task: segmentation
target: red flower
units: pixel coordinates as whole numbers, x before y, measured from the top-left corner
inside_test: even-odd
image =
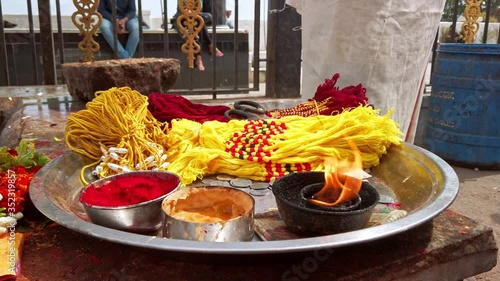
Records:
[[[0,193],[4,199],[0,201],[0,208],[5,208],[5,212],[8,214],[12,212],[13,213],[19,212],[23,210],[28,196],[29,189],[29,185],[33,177],[36,172],[31,171],[27,172],[25,168],[21,166],[14,166],[8,171],[0,173]],[[6,198],[14,198],[14,204],[10,201]],[[38,166],[37,170],[42,166]],[[14,208],[12,210],[8,208]]]
[[[0,202],[0,208],[5,208],[4,213],[13,214],[23,210],[25,203],[28,198],[29,186],[32,179],[36,172],[45,164],[50,160],[43,154],[35,151],[34,143],[22,139],[16,149],[0,147],[0,193],[3,198]]]
[[[14,157],[17,157],[18,155],[17,151],[16,150],[16,149],[11,148],[7,150],[7,154],[8,153]]]

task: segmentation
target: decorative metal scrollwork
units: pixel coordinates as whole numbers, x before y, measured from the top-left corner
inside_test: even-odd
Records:
[[[93,37],[97,35],[97,31],[102,22],[102,16],[96,11],[99,5],[100,0],[73,0],[74,6],[76,7],[77,11],[72,14],[72,20],[75,26],[79,29],[80,33],[85,38],[78,45],[79,49],[86,54],[86,61],[93,61],[94,59],[93,54],[99,51],[100,47]]]
[[[462,31],[464,32],[465,42],[468,43],[473,43],[475,36],[479,29],[479,24],[477,21],[481,15],[480,6],[483,0],[466,0],[467,4],[465,9],[464,14],[466,20],[462,26]]]
[[[194,68],[195,55],[200,53],[200,45],[196,42],[199,37],[199,33],[202,29],[204,25],[204,20],[199,14],[201,10],[202,5],[200,0],[179,0],[178,3],[181,14],[177,19],[177,24],[179,28],[183,33],[183,37],[181,37],[187,41],[181,47],[182,52],[188,56],[188,64],[190,68]]]

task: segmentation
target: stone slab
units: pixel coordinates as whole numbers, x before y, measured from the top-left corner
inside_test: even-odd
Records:
[[[73,63],[66,63],[62,64],[62,72],[70,94],[73,97],[88,101],[93,99],[96,91],[108,90],[113,87],[123,87],[127,86],[145,95],[155,92],[166,93],[176,82],[180,72],[180,61],[176,59],[166,58],[130,58],[132,59],[108,60],[104,60],[91,62]]]
[[[492,269],[496,263],[497,248],[490,228],[480,225],[472,220],[451,211],[445,211],[431,222],[398,235],[363,244],[334,249],[325,249],[312,252],[242,256],[190,254],[145,249],[104,241],[75,232],[55,224],[26,237],[22,262],[22,277],[17,280],[157,280],[219,280],[386,280],[426,280],[455,281]],[[457,265],[468,265],[456,270]]]

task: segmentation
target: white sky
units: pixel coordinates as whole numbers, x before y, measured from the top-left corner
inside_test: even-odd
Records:
[[[14,14],[27,14],[27,1],[17,0],[5,0],[1,2],[2,8],[3,15]],[[254,0],[238,0],[239,8],[239,20],[249,20],[253,19],[254,11]],[[142,0],[142,7],[143,11],[150,10],[151,14],[151,17],[161,17],[161,6],[164,0]],[[60,0],[61,12],[62,16],[70,16],[76,10],[72,0]],[[175,13],[176,9],[177,0],[168,0],[168,17],[172,16]],[[38,11],[37,0],[31,0],[32,10],[34,15],[38,15]],[[51,6],[51,14],[56,15],[56,0],[50,0]],[[227,0],[227,7],[234,7],[234,0]],[[267,0],[261,0],[261,7],[267,6]],[[261,12],[261,18],[264,18],[263,12]]]

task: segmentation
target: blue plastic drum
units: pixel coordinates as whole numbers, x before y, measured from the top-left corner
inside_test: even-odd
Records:
[[[485,169],[500,169],[500,44],[440,44],[437,50],[431,81],[432,87],[430,102],[430,117],[428,121],[425,142],[425,147],[449,162],[461,166]]]

